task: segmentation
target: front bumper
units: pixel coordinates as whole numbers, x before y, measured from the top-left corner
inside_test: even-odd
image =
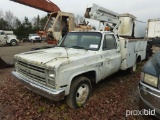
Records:
[[[34,92],[39,94],[43,96],[53,100],[55,101],[59,101],[64,99],[65,95],[65,91],[63,90],[57,90],[53,89],[41,84],[31,80],[32,79],[30,79],[15,71],[13,71],[12,74],[17,78],[18,78],[19,81],[23,84],[29,89]]]
[[[155,108],[156,114],[155,112],[155,117],[156,117],[160,119],[160,90],[157,90],[157,89],[145,84],[141,81],[140,81],[138,89],[140,98],[140,106],[144,108],[140,108],[143,109],[150,109],[154,110]]]

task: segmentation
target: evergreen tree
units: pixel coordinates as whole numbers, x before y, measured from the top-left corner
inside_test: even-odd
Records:
[[[0,30],[7,30],[8,28],[8,23],[2,18],[0,18]]]

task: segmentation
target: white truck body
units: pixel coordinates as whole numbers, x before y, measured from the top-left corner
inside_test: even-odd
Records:
[[[148,22],[146,33],[146,38],[151,42],[149,43],[153,50],[153,52],[157,51],[157,48],[155,47],[160,47],[160,18],[156,19],[149,19]]]
[[[141,21],[135,20],[133,18],[129,17],[120,17],[121,24],[120,25],[118,29],[118,32],[119,36],[129,37],[140,38],[144,38],[146,34],[146,23]]]
[[[135,63],[137,59],[134,59],[138,57],[136,56],[141,56],[141,60],[144,60],[146,56],[146,52],[145,54],[146,50],[147,42],[145,39],[128,39],[120,38],[120,42],[121,52],[122,57],[121,70],[126,70],[128,68],[132,67]]]
[[[118,18],[121,17],[129,17],[135,20],[135,18],[133,15],[127,14],[120,16],[116,13],[109,10],[101,7],[97,5],[93,4],[93,7],[86,9],[85,17],[97,20],[103,23],[111,28],[111,31],[92,31],[74,32],[70,32],[65,36],[57,47],[53,48],[34,51],[24,53],[15,55],[15,71],[12,72],[15,77],[30,89],[35,92],[49,98],[57,101],[62,100],[66,96],[66,101],[69,106],[73,108],[77,108],[85,104],[89,97],[91,93],[92,87],[91,83],[97,83],[107,77],[121,69],[122,70],[131,69],[129,70],[135,71],[137,61],[141,61],[145,59],[146,53],[147,41],[144,39],[133,39],[121,38],[117,35],[119,26],[121,22],[121,34],[126,27],[128,31],[124,31],[130,34],[129,38],[132,37],[133,29],[132,29],[135,25],[132,20],[132,24],[128,23],[129,26],[125,27]],[[132,33],[129,32],[132,31]]]
[[[148,39],[149,38],[153,38],[160,37],[160,19],[149,19],[148,21],[147,34]]]
[[[134,23],[135,27],[134,25],[134,37],[137,38],[144,38],[146,35],[146,22],[141,21],[137,20],[135,20]]]
[[[13,46],[18,45],[16,44],[20,41],[17,39],[17,36],[13,34],[13,31],[8,31],[0,30],[0,46],[5,46],[3,45],[9,44]]]
[[[34,51],[27,52],[15,55],[15,71],[12,72],[14,76],[15,76],[30,89],[37,93],[57,101],[64,99],[64,96],[70,95],[73,80],[78,76],[87,76],[91,81],[96,83],[102,80],[108,76],[116,72],[121,69],[125,70],[132,67],[136,64],[137,59],[141,60],[140,61],[145,59],[147,41],[142,39],[132,40],[120,38],[120,40],[113,32],[101,31],[92,31],[90,32],[69,32],[65,38],[61,41],[60,46],[53,48],[45,49]],[[76,40],[79,40],[75,42],[76,37],[73,36],[79,34],[83,36],[83,40],[82,37]],[[81,50],[81,45],[86,48],[82,49]],[[66,43],[69,46],[65,46]],[[97,44],[97,39],[99,41]]]

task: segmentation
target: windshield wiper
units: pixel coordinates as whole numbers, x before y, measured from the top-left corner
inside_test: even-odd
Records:
[[[70,48],[74,48],[83,49],[87,50],[87,49],[81,46],[73,46]]]

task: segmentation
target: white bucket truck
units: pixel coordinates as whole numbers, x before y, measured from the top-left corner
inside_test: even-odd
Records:
[[[62,40],[59,45],[53,48],[44,49],[22,53],[15,56],[15,70],[12,72],[15,77],[27,87],[31,90],[41,95],[56,101],[60,101],[66,97],[67,104],[73,108],[77,108],[82,106],[86,103],[89,98],[91,94],[92,88],[92,83],[97,83],[107,77],[119,70],[126,70],[128,69],[132,72],[136,70],[136,63],[145,59],[146,53],[146,49],[147,41],[143,39],[135,38],[137,39],[131,39],[119,37],[119,35],[115,32],[109,31],[74,31],[68,33]],[[114,31],[118,28],[117,24],[118,20],[115,18],[115,22]],[[113,12],[109,12],[110,18],[112,18],[111,15],[116,16]],[[97,10],[102,11],[100,6]],[[104,12],[108,10],[103,9]],[[112,23],[111,19],[108,20]]]
[[[17,44],[19,41],[16,36],[16,35],[13,34],[13,31],[8,31],[0,30],[0,46],[4,46],[4,45],[8,44],[12,46],[18,45]]]

